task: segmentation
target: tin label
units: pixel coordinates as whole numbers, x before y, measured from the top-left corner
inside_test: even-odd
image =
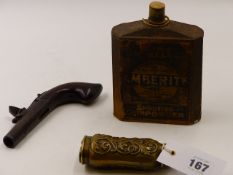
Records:
[[[124,65],[121,77],[123,77],[122,89],[123,101],[125,102],[124,106],[127,117],[150,119],[178,119],[183,120],[187,119],[188,105],[188,66],[190,54],[186,52],[188,46],[190,45],[186,42],[182,43],[159,43],[151,41],[134,41],[125,41],[126,49],[122,53],[123,58],[122,63]]]

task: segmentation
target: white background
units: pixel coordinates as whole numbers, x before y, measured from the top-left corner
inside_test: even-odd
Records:
[[[64,0],[53,1],[47,0],[29,1],[8,1],[0,0],[0,78],[1,82],[0,91],[0,139],[12,128],[11,117],[8,111],[8,105],[27,106],[33,101],[37,94],[60,84],[72,81],[98,82],[103,84],[103,92],[94,105],[87,107],[80,104],[73,104],[60,107],[53,112],[41,123],[14,149],[7,148],[0,142],[0,175],[47,175],[120,174],[137,174],[180,175],[181,173],[168,169],[153,172],[103,171],[96,171],[78,163],[78,155],[80,143],[84,135],[92,135],[96,133],[110,134],[115,136],[136,137],[148,137],[156,139],[162,142],[173,140],[198,148],[206,152],[223,159],[229,163],[223,175],[233,175],[233,167],[233,78],[233,1],[216,1],[212,0],[200,1],[183,0],[165,1],[167,7],[166,14],[173,20],[199,25],[205,32],[204,40],[203,69],[203,103],[202,120],[197,124],[190,126],[169,125],[148,123],[137,123],[121,122],[113,116],[111,53],[111,28],[119,23],[139,20],[148,16],[148,5],[150,1],[128,0],[121,1],[105,0],[94,1]]]

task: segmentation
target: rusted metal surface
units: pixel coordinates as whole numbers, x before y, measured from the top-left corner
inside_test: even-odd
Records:
[[[156,21],[150,21],[151,17],[147,20],[143,20],[127,23],[123,23],[112,28],[112,53],[113,75],[114,109],[114,115],[121,120],[132,121],[168,123],[175,124],[192,124],[198,122],[201,117],[201,100],[202,78],[202,46],[204,33],[202,29],[196,26],[169,20],[164,14],[164,22],[160,20],[158,24]]]

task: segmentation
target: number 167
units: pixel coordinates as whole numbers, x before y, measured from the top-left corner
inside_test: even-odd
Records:
[[[191,164],[190,162],[189,166],[195,168],[197,170],[202,170],[200,171],[205,172],[209,167],[210,166],[206,164],[199,161],[196,161],[196,159],[191,159]]]

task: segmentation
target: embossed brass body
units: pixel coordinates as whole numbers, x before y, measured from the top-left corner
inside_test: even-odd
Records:
[[[121,120],[128,121],[154,122],[176,124],[193,124],[197,122],[201,119],[201,101],[202,79],[202,46],[204,33],[202,29],[196,26],[171,20],[166,16],[164,10],[166,6],[162,3],[156,2],[150,4],[150,8],[149,18],[133,22],[120,24],[112,28],[112,56],[113,80],[114,115]]]
[[[110,169],[121,168],[125,169],[146,170],[151,170],[162,165],[158,162],[156,160],[162,150],[162,144],[153,139],[143,138],[142,139],[136,138],[113,137],[107,135],[97,134],[93,136],[85,136],[82,143],[79,156],[81,164],[86,164],[96,168],[106,168]]]

